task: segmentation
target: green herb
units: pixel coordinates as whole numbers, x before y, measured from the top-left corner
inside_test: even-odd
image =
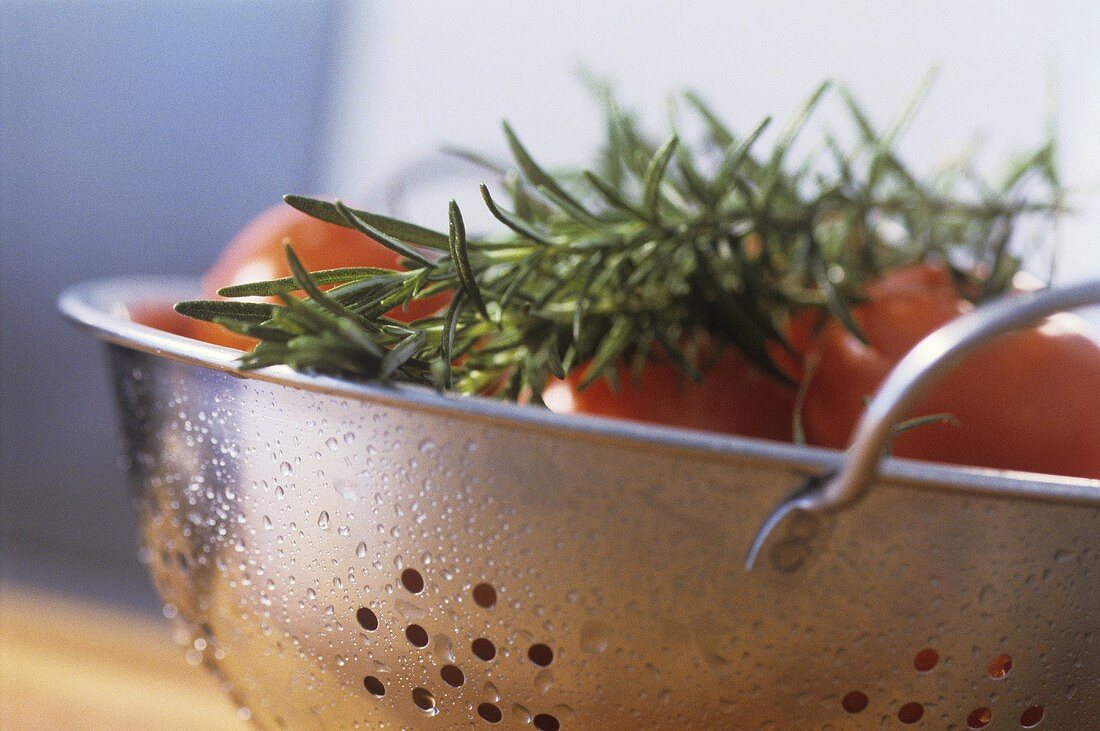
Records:
[[[427,383],[458,392],[539,401],[548,379],[578,372],[583,384],[615,375],[616,364],[642,364],[650,357],[669,357],[691,378],[700,379],[706,367],[694,357],[700,342],[737,349],[760,369],[793,388],[795,384],[776,361],[777,353],[796,355],[784,336],[792,313],[809,308],[828,312],[859,336],[851,311],[865,284],[890,268],[937,258],[952,268],[962,294],[976,301],[1005,291],[1022,263],[1011,244],[1022,220],[1054,218],[1065,209],[1052,142],[1017,161],[999,186],[981,179],[966,159],[919,179],[899,157],[895,145],[927,90],[927,83],[887,130],[880,133],[847,88],[827,83],[816,89],[767,150],[761,141],[769,119],[742,136],[732,131],[696,93],[680,98],[704,129],[703,141],[689,146],[677,130],[658,143],[615,103],[606,85],[596,87],[606,107],[606,142],[593,167],[552,173],[541,166],[508,124],[503,129],[517,168],[504,171],[504,190],[495,194],[482,185],[482,199],[503,230],[491,239],[468,239],[458,205],[450,202],[448,233],[326,201],[287,195],[286,202],[312,216],[357,230],[402,255],[406,270],[350,268],[307,273],[288,249],[294,277],[224,288],[223,297],[279,296],[282,306],[228,301],[181,302],[178,311],[261,339],[260,345],[241,359],[243,369],[279,364],[349,377]],[[815,108],[836,98],[848,115],[855,141],[847,145],[832,134],[791,164]],[[449,306],[435,316],[405,324],[386,317],[388,310],[442,292],[454,293]]]

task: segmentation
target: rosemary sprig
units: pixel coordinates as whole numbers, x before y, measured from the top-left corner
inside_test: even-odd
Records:
[[[660,144],[644,133],[633,116],[619,108],[605,85],[596,88],[606,107],[606,143],[592,168],[551,173],[541,166],[506,122],[504,132],[517,168],[503,171],[505,204],[483,184],[481,197],[504,231],[492,239],[468,239],[458,205],[450,202],[448,233],[330,202],[290,195],[285,202],[319,219],[356,229],[403,256],[404,271],[357,267],[307,273],[288,249],[293,277],[225,288],[223,297],[278,296],[283,304],[224,301],[181,302],[176,309],[189,316],[215,321],[262,341],[241,359],[243,369],[278,364],[350,377],[423,383],[462,393],[539,401],[548,379],[579,372],[582,386],[604,376],[615,380],[618,363],[638,367],[655,354],[670,358],[689,378],[703,378],[706,365],[695,357],[700,340],[737,349],[756,366],[794,389],[793,375],[776,361],[779,353],[796,356],[784,335],[791,314],[808,307],[829,313],[858,335],[850,310],[866,284],[886,269],[936,257],[952,267],[963,295],[979,300],[1006,290],[1021,264],[1012,236],[1023,219],[1053,218],[1065,209],[1051,142],[1016,162],[1000,186],[981,180],[966,160],[919,179],[900,158],[894,146],[926,91],[928,83],[881,134],[847,88],[833,83],[819,86],[767,150],[759,149],[768,119],[744,135],[737,134],[695,93],[682,98],[706,129],[703,142],[689,146],[677,131]],[[832,134],[792,164],[797,143],[816,107],[837,96],[854,129],[856,141],[846,147]],[[386,317],[388,310],[444,291],[453,293],[449,306],[435,316],[405,324]]]

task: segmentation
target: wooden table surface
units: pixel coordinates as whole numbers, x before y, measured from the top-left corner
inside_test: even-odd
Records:
[[[64,729],[157,730],[226,729],[248,731],[210,673],[186,663],[183,649],[174,642],[168,621],[84,600],[9,583],[0,585],[0,728],[4,731],[49,731]]]

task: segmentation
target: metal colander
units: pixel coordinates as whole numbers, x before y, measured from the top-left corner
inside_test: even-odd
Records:
[[[545,412],[415,389],[353,384],[276,368],[243,376],[232,371],[234,352],[136,325],[124,315],[133,303],[186,298],[192,283],[142,280],[88,284],[63,296],[63,311],[108,341],[141,524],[143,554],[169,615],[186,631],[188,657],[216,671],[246,716],[264,728],[805,729],[1100,729],[1100,485],[1096,481],[959,468],[887,459],[873,478],[883,424],[905,408],[909,386],[934,374],[945,350],[958,353],[1011,322],[1099,298],[1097,285],[985,309],[925,349],[883,388],[849,461],[834,451]],[[762,523],[768,528],[749,572],[744,559]]]

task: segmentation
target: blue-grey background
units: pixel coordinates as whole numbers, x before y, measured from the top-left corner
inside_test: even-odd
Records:
[[[115,466],[119,439],[100,344],[61,321],[53,302],[64,285],[101,276],[131,273],[200,273],[244,222],[287,192],[332,194],[378,207],[385,182],[444,142],[505,156],[498,120],[507,116],[539,159],[552,163],[585,161],[598,141],[598,108],[584,94],[576,72],[581,65],[616,82],[622,98],[659,130],[665,122],[665,93],[686,86],[700,90],[736,128],[749,129],[767,113],[783,120],[825,76],[851,84],[880,124],[886,124],[930,68],[939,67],[939,79],[902,143],[902,152],[918,172],[969,149],[978,149],[980,167],[994,174],[1011,153],[1039,146],[1055,113],[1064,179],[1073,190],[1077,213],[1064,224],[1063,282],[1100,275],[1100,8],[1096,0],[929,0],[907,4],[857,0],[692,0],[558,0],[554,2],[365,0],[187,0],[27,2],[0,0],[0,580],[15,579],[150,607],[157,605],[136,559],[134,529],[124,478]],[[445,200],[455,195],[472,221],[479,209],[476,180],[421,182],[405,211],[429,226],[446,227]]]
[[[155,603],[136,557],[132,513],[124,480],[117,466],[117,429],[101,346],[62,321],[53,303],[60,289],[71,283],[107,275],[148,272],[200,273],[239,227],[286,191],[312,189],[332,44],[328,29],[338,9],[335,2],[180,2],[151,3],[0,3],[0,492],[0,578],[24,580],[147,606]]]

